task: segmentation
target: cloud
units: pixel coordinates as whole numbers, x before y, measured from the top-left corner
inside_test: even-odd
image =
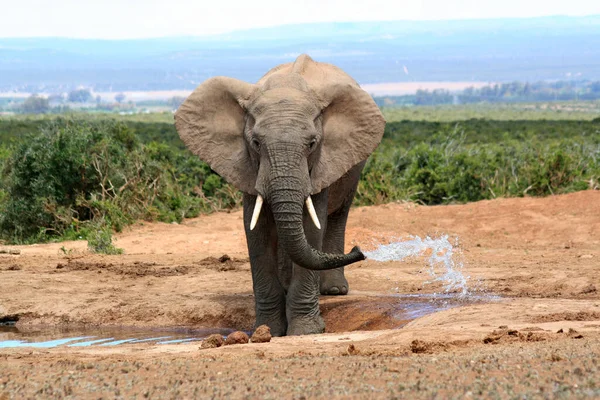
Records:
[[[395,0],[375,0],[358,2],[343,0],[309,0],[290,2],[278,0],[229,0],[225,1],[203,0],[107,0],[99,1],[77,0],[36,0],[26,1],[0,0],[3,17],[0,26],[0,37],[19,37],[52,36],[84,38],[109,38],[116,39],[188,35],[193,36],[213,34],[245,29],[299,23],[356,21],[493,18],[502,17],[524,17],[554,15],[583,15],[600,14],[600,2],[588,0],[526,0],[483,1],[479,0],[425,0],[417,1]]]

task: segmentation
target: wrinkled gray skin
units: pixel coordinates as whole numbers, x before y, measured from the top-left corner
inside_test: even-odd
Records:
[[[319,333],[324,331],[324,322],[320,315],[318,294],[342,295],[347,293],[349,287],[343,271],[343,266],[365,259],[358,247],[344,255],[344,235],[349,210],[365,160],[380,141],[385,122],[371,98],[349,77],[334,66],[316,62],[303,54],[295,62],[274,68],[255,85],[227,78],[214,78],[204,83],[189,97],[176,114],[176,125],[180,135],[189,147],[227,180],[244,192],[244,222],[251,265],[256,311],[256,326],[267,324],[274,336]],[[305,199],[311,195],[322,229],[317,228],[307,213]],[[250,226],[257,195],[265,199],[256,227],[251,231]]]

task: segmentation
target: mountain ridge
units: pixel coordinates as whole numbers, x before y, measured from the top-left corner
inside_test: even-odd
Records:
[[[341,67],[361,83],[417,81],[514,81],[558,80],[570,77],[586,80],[600,80],[600,15],[582,17],[557,16],[532,18],[506,18],[479,20],[350,22],[337,22],[285,25],[236,31],[225,34],[197,37],[185,36],[137,39],[0,38],[0,91],[64,91],[74,87],[87,86],[99,91],[190,89],[211,76],[224,75],[253,82],[274,65],[293,60],[298,54],[307,53],[318,61],[330,62]]]

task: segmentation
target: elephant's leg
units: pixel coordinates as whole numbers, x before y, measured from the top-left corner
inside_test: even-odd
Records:
[[[342,193],[341,199],[335,205],[335,210],[328,216],[327,227],[323,241],[323,252],[332,253],[344,254],[345,238],[345,232],[348,216],[358,184],[361,172],[364,166],[364,162],[354,167],[338,182],[331,188]],[[344,267],[336,269],[323,271],[319,272],[320,276],[320,293],[324,295],[346,295],[349,290],[349,285],[344,275]]]
[[[320,333],[324,332],[325,326],[324,322],[320,314],[319,303],[319,275],[318,271],[309,270],[292,263],[292,275],[286,301],[286,312],[288,323],[287,335],[299,335]],[[316,249],[321,251],[324,232],[327,228],[327,204],[328,190],[326,189],[320,193],[312,196],[313,203],[321,224],[321,229],[317,229],[306,212],[304,216],[304,225],[305,233],[308,243]]]
[[[325,235],[323,243],[323,251],[329,253],[335,253],[344,254],[345,231],[349,208],[337,210],[328,219],[328,229]],[[344,275],[344,267],[335,269],[320,271],[320,293],[324,295],[346,295],[349,289],[349,285]]]
[[[276,230],[271,211],[267,204],[264,204],[259,218],[254,230],[250,231],[249,227],[254,207],[256,196],[244,194],[243,202],[244,206],[244,223],[250,260],[255,301],[256,323],[257,327],[264,324],[270,326],[272,336],[282,336],[286,334],[287,328],[287,322],[285,312],[285,291],[278,277],[277,237]]]

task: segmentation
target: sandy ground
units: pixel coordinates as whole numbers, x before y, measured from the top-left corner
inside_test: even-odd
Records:
[[[50,398],[315,398],[319,397],[366,398],[519,398],[575,398],[600,397],[600,208],[600,191],[589,191],[545,198],[502,199],[461,205],[427,207],[410,204],[394,204],[354,209],[350,216],[347,245],[373,249],[376,242],[387,243],[393,238],[446,234],[459,238],[457,260],[464,262],[464,274],[470,276],[469,285],[483,301],[472,301],[412,320],[400,310],[398,295],[441,292],[443,283],[429,283],[425,256],[390,262],[363,261],[346,268],[351,291],[348,296],[321,298],[328,334],[273,339],[270,343],[228,346],[200,351],[198,343],[172,345],[138,344],[104,347],[38,349],[28,348],[0,349],[0,399],[37,397]],[[170,328],[220,327],[251,330],[254,316],[251,282],[240,211],[199,217],[179,225],[140,224],[118,235],[116,245],[125,249],[125,255],[107,256],[87,254],[85,242],[9,247],[20,251],[20,255],[0,254],[0,321],[18,318],[18,327],[26,332],[50,326],[61,329],[100,326]],[[0,333],[0,340],[14,338],[15,333]],[[225,253],[234,260],[223,263],[217,259]]]

